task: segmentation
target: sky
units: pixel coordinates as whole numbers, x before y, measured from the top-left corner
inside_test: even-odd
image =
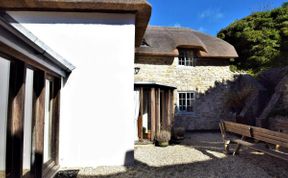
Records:
[[[285,2],[288,2],[288,0],[147,0],[152,6],[152,15],[150,21],[150,25],[157,26],[187,27],[209,34],[215,37],[219,31],[227,26],[236,20],[247,16],[254,12],[266,10],[270,10],[274,8],[279,7]]]

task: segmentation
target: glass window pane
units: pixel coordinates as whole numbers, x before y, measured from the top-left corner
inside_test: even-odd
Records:
[[[183,100],[183,105],[186,106],[186,100]]]
[[[8,100],[9,82],[10,62],[7,60],[0,57],[0,79],[1,83],[0,88],[0,133],[0,178],[4,178],[5,177],[5,173],[6,167],[5,168],[6,149],[6,138],[7,120],[7,116]]]
[[[23,175],[25,175],[30,171],[31,167],[32,139],[32,112],[33,88],[33,72],[31,69],[27,69],[26,72],[25,91],[25,98],[24,113],[25,111],[24,118],[24,129],[23,156]]]
[[[45,112],[44,131],[44,155],[43,162],[45,163],[51,159],[52,157],[52,119],[52,112],[53,114],[52,108],[51,95],[51,82],[48,80],[46,80],[45,91]]]
[[[195,93],[193,92],[182,92],[177,94],[179,94],[179,110],[182,111],[190,112],[194,112],[194,108],[193,107],[195,100]]]

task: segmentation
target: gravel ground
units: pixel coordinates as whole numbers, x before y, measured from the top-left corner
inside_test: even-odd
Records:
[[[227,156],[222,153],[223,149],[223,144],[219,133],[189,133],[180,145],[172,145],[165,148],[156,147],[152,145],[135,145],[135,165],[130,167],[108,167],[84,168],[77,170],[72,170],[60,173],[56,178],[63,177],[63,178],[68,177],[87,178],[101,177],[106,178],[110,177],[129,178],[180,178],[184,177],[187,178],[194,177],[199,178],[203,177],[220,178],[235,178],[233,177],[246,178],[288,178],[288,163],[279,159],[243,148],[238,156]]]

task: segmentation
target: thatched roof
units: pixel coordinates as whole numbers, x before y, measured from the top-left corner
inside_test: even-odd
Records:
[[[146,2],[146,0],[0,0],[0,10],[6,10],[29,11],[58,11],[81,12],[104,12],[127,13],[136,13],[136,34],[135,45],[138,46],[140,45],[151,15],[151,5]]]
[[[199,53],[197,55],[200,57],[225,58],[233,58],[238,57],[237,53],[233,46],[226,42],[218,38],[214,37],[195,31],[191,29],[184,28],[164,27],[148,27],[144,36],[144,43],[146,43],[146,46],[137,47],[136,52],[136,56],[178,56],[178,52],[177,48],[189,48],[198,49]]]

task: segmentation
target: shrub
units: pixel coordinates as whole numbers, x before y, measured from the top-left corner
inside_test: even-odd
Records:
[[[166,131],[160,131],[160,132],[156,134],[156,140],[159,142],[168,142],[171,138],[171,136],[170,132]]]
[[[256,75],[267,68],[275,67],[280,66],[287,65],[288,60],[286,60],[288,55],[287,51],[288,35],[288,28],[287,24],[288,14],[287,2],[283,4],[283,6],[272,10],[261,12],[257,12],[250,15],[242,19],[236,21],[220,31],[217,36],[222,39],[228,42],[234,46],[238,53],[239,57],[229,63],[233,66],[230,68],[234,71],[241,70],[250,71],[248,72]]]

